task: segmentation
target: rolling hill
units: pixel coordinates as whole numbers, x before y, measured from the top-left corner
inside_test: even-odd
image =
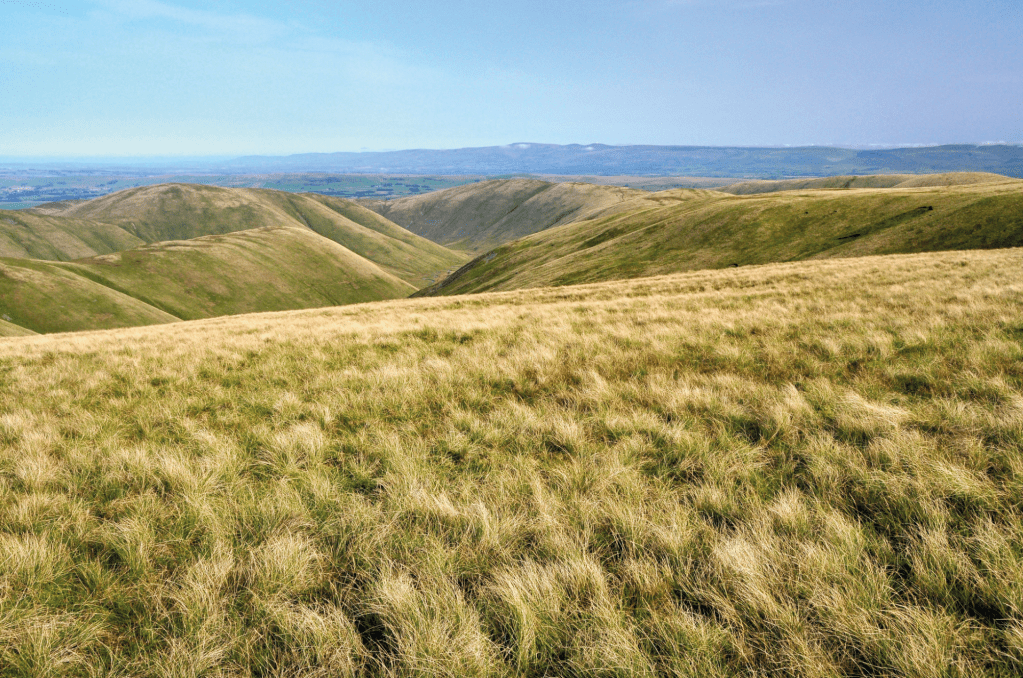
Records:
[[[0,313],[4,319],[25,330],[43,334],[48,333],[117,328],[173,322],[179,318],[119,291],[65,269],[59,263],[19,259],[1,259],[0,264]]]
[[[295,227],[273,227],[247,230],[218,236],[206,236],[185,241],[167,241],[123,252],[56,265],[136,298],[182,319],[195,319],[223,315],[329,306],[405,297],[416,291],[415,287],[354,252],[305,228]]]
[[[9,210],[0,212],[0,257],[15,258],[25,258],[64,261],[129,249],[144,244],[144,240],[115,224],[71,217],[54,216],[45,212],[33,210]]]
[[[27,331],[43,333],[131,326],[232,314],[325,306],[404,297],[466,261],[466,256],[408,232],[360,205],[341,199],[265,190],[170,184],[131,189],[86,202],[65,202],[0,215],[0,252],[7,254],[0,279],[0,310],[13,326],[0,328],[3,334]]]
[[[12,337],[29,336],[37,334],[37,333],[3,319],[0,319],[0,337]]]
[[[1018,675],[1023,656],[1023,317],[1023,249],[808,261],[470,297],[402,300],[88,333],[0,339],[0,674],[6,676],[276,676],[496,678],[515,676],[1001,678]]]
[[[309,194],[296,194],[265,189],[224,188],[213,186],[184,184],[163,184],[125,190],[49,213],[58,218],[92,221],[115,225],[146,243],[188,239],[260,228],[288,226],[306,227],[374,262],[403,279],[419,287],[433,280],[440,274],[463,263],[465,256],[407,232],[357,204],[341,199]]]
[[[721,187],[717,190],[736,195],[746,195],[795,190],[870,188],[902,188],[962,185],[1011,181],[1009,177],[997,174],[978,172],[960,172],[953,173],[918,175],[898,174],[851,176],[839,176],[807,179],[763,180],[741,182]]]
[[[270,227],[180,241],[169,241],[73,262],[51,262],[6,259],[0,268],[0,309],[18,326],[41,333],[115,328],[235,314],[329,306],[406,297],[417,289],[370,261],[304,227]]]
[[[582,183],[554,183],[532,179],[489,180],[417,196],[413,196],[384,201],[365,201],[364,205],[395,223],[436,243],[477,253],[498,245],[557,225],[623,209],[633,200],[644,198],[650,194],[641,190]]]
[[[563,225],[503,245],[477,258],[451,276],[417,293],[421,295],[467,293],[629,278],[691,270],[818,258],[963,249],[982,249],[1023,246],[1023,181],[999,180],[994,182],[917,188],[788,191],[739,197],[715,191],[665,191],[636,202],[629,211]]]

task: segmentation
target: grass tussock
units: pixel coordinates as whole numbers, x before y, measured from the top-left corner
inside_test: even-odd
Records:
[[[4,339],[0,351],[0,676],[942,676],[1011,676],[1023,670],[1023,402],[1023,252],[1003,250],[840,260],[688,274],[607,284],[239,317],[99,333]]]

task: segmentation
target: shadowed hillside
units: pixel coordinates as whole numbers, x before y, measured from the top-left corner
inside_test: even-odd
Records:
[[[714,191],[668,191],[652,195],[635,209],[610,216],[567,224],[506,244],[472,261],[453,275],[418,294],[454,294],[638,277],[705,268],[717,268],[812,258],[860,256],[874,254],[1023,246],[1023,181],[1009,180],[1003,182],[926,188],[863,189],[844,191],[825,190],[734,196]]]
[[[348,200],[314,194],[296,195],[278,191],[258,191],[257,195],[263,200],[277,206],[297,223],[302,225],[356,253],[418,288],[433,282],[441,275],[461,265],[468,258],[462,253],[453,251],[400,227],[365,207]]]
[[[335,308],[242,316],[113,331],[0,340],[0,675],[11,676],[494,678],[558,676],[624,678],[1009,678],[1023,665],[1023,249],[800,262],[469,297],[400,300]]]
[[[489,181],[438,191],[424,195],[363,203],[389,220],[419,235],[444,245],[476,252],[558,225],[621,209],[632,200],[650,195],[641,190],[581,183],[553,183],[531,179],[510,179]]]

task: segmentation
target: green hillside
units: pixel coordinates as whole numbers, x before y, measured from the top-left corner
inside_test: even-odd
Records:
[[[1023,248],[810,261],[467,297],[400,300],[276,314],[257,314],[114,331],[0,340],[0,672],[4,678],[554,678],[1009,678],[1021,675],[1023,655]]]
[[[365,202],[366,206],[409,231],[446,246],[476,252],[558,225],[622,209],[632,200],[643,198],[651,194],[641,190],[581,183],[553,183],[531,179],[512,179],[487,181],[394,200]]]
[[[160,184],[121,191],[71,206],[60,214],[66,217],[89,219],[119,225],[147,243],[185,239],[279,225],[291,220],[279,208],[262,200],[249,189],[245,189],[186,184]]]
[[[143,244],[143,240],[116,225],[81,218],[53,216],[34,210],[11,210],[0,213],[0,257],[23,258],[64,261],[124,250]]]
[[[453,251],[399,227],[386,219],[366,208],[348,200],[312,194],[295,195],[276,191],[258,191],[259,197],[275,205],[299,223],[375,263],[391,273],[419,288],[435,281],[438,276],[463,264],[469,258],[465,254]]]
[[[37,333],[10,322],[0,319],[0,337],[16,337],[33,335]]]
[[[338,198],[329,198],[313,194],[295,194],[271,190],[232,188],[186,184],[164,184],[126,190],[82,203],[75,203],[60,211],[47,210],[66,219],[89,219],[118,226],[148,243],[188,239],[260,228],[298,226],[306,227],[362,256],[417,287],[433,281],[441,274],[463,263],[467,257],[407,232],[357,204]]]
[[[266,190],[171,184],[126,190],[86,202],[63,202],[0,215],[0,254],[9,255],[0,287],[2,307],[14,326],[0,328],[3,336],[18,332],[16,325],[40,333],[119,327],[230,314],[326,306],[404,297],[460,266],[469,257],[408,232],[360,205],[342,199]]]
[[[825,190],[734,196],[714,191],[669,191],[651,195],[639,209],[607,217],[567,224],[496,248],[420,294],[452,294],[619,279],[694,270],[816,258],[969,249],[1023,246],[1023,182],[1008,181],[943,187],[833,191]]]
[[[117,328],[173,322],[179,318],[128,295],[83,277],[57,263],[3,258],[0,262],[0,318],[32,332],[45,333]]]
[[[717,189],[735,195],[746,195],[795,190],[870,188],[902,188],[965,185],[1011,181],[1020,181],[1002,175],[979,172],[960,172],[955,173],[916,175],[904,174],[842,176],[780,180],[763,180],[739,182]]]
[[[304,227],[294,226],[256,229],[183,241],[167,241],[127,251],[60,265],[65,270],[124,293],[182,319],[192,319],[233,314],[340,305],[368,301],[406,297],[417,289],[370,261]]]

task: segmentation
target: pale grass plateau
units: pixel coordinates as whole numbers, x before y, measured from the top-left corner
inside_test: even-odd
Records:
[[[1023,671],[1023,249],[861,258],[752,267],[581,286],[234,317],[125,330],[4,339],[0,347],[0,676],[1011,676]]]

